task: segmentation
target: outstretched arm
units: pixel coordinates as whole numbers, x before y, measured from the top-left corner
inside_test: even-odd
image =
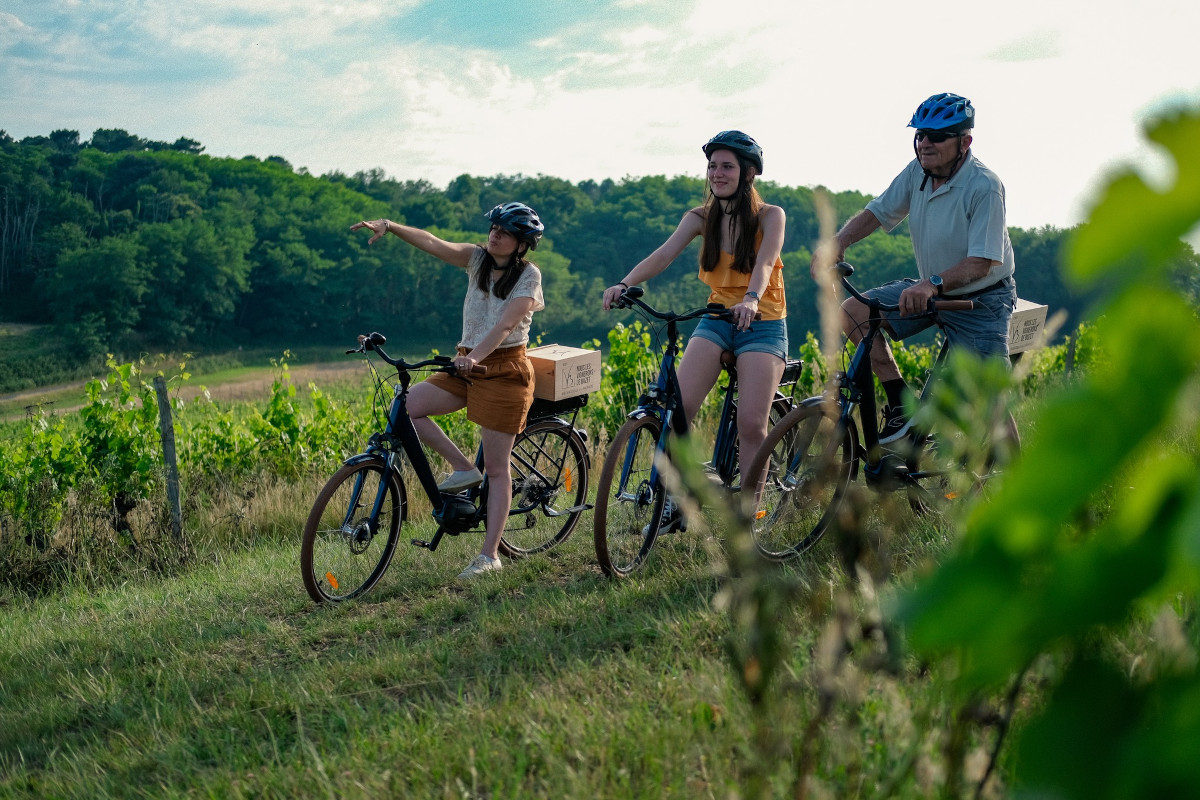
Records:
[[[476,245],[468,243],[454,243],[443,240],[424,230],[396,223],[386,219],[370,221],[362,221],[351,226],[350,231],[367,228],[374,234],[367,242],[371,245],[390,233],[423,251],[453,266],[466,268]]]
[[[608,310],[626,287],[635,285],[659,274],[667,268],[670,264],[687,246],[692,240],[702,232],[702,219],[694,209],[686,213],[676,229],[662,245],[635,266],[621,281],[605,290],[603,297],[603,307]]]

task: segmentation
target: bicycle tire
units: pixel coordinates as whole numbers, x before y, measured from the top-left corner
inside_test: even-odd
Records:
[[[787,414],[770,432],[749,468],[763,487],[751,527],[757,551],[770,560],[782,561],[797,557],[814,547],[827,531],[843,500],[856,464],[857,429],[843,424],[837,411],[822,400],[802,403]]]
[[[501,539],[498,547],[505,556],[518,558],[545,551],[565,541],[576,527],[587,500],[589,484],[589,463],[585,447],[570,425],[555,420],[544,420],[530,425],[516,438],[510,459],[513,485],[513,505]]]
[[[335,603],[357,598],[375,586],[389,566],[396,549],[400,528],[407,514],[406,491],[402,480],[379,458],[342,466],[329,480],[318,494],[304,527],[301,551],[301,568],[305,588],[313,601]],[[371,520],[368,515],[380,490],[385,492],[378,519]]]
[[[611,443],[598,479],[594,523],[594,535],[597,558],[604,573],[612,577],[625,578],[645,561],[659,532],[666,495],[660,481],[651,479],[651,472],[661,432],[661,421],[655,416],[646,416],[627,421],[618,431]]]

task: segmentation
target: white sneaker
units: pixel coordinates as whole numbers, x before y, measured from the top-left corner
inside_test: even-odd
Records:
[[[477,468],[473,467],[468,470],[455,471],[438,485],[438,491],[445,493],[455,493],[476,487],[482,483],[483,475]]]
[[[486,572],[502,570],[502,564],[499,558],[493,558],[481,553],[475,557],[472,561],[456,578],[461,581],[471,580]]]

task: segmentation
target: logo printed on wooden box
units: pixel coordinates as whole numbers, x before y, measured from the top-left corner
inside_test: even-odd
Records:
[[[1042,333],[1049,307],[1018,298],[1011,317],[1009,327],[1009,355],[1045,346]]]
[[[535,397],[548,400],[558,400],[599,390],[601,355],[599,351],[550,344],[534,348],[527,351],[535,372]]]

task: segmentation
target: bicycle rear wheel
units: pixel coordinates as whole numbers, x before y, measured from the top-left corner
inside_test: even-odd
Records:
[[[619,430],[611,443],[598,480],[594,525],[595,548],[600,566],[608,576],[626,577],[645,560],[659,531],[666,494],[659,480],[650,478],[662,425],[657,417],[648,416],[627,421]]]
[[[385,572],[396,549],[400,527],[406,516],[406,493],[402,480],[381,461],[375,459],[344,466],[335,473],[318,494],[304,528],[301,552],[301,568],[305,588],[315,602],[340,602],[358,597],[372,588]],[[382,495],[382,501],[378,515],[371,515],[375,502]]]
[[[767,558],[781,561],[795,557],[812,548],[824,535],[840,506],[853,473],[857,448],[857,430],[841,423],[836,407],[830,409],[824,401],[801,404],[788,413],[770,432],[749,468],[763,486],[752,527],[756,548]]]
[[[510,460],[513,486],[513,506],[499,545],[500,551],[510,557],[520,557],[544,551],[566,540],[573,531],[586,505],[589,481],[588,457],[584,446],[570,426],[553,420],[532,423],[515,440]]]

